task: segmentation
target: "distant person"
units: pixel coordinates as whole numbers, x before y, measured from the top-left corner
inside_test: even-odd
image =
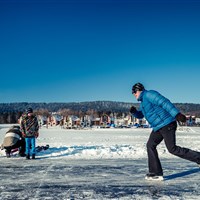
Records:
[[[64,120],[62,118],[60,121],[60,125],[61,129],[64,128]]]
[[[30,156],[32,156],[32,159],[35,159],[36,151],[36,139],[39,135],[39,126],[38,121],[36,115],[33,114],[33,110],[32,108],[28,108],[25,113],[25,114],[22,115],[21,122],[21,128],[22,134],[25,138],[26,146],[26,159],[30,159]]]
[[[133,105],[130,109],[130,113],[135,117],[140,119],[144,117],[148,121],[152,128],[152,131],[149,138],[147,144],[148,162],[149,172],[144,179],[151,180],[163,180],[163,172],[156,147],[160,144],[163,139],[167,148],[170,153],[179,157],[196,163],[200,166],[200,152],[198,152],[185,148],[176,145],[176,137],[175,133],[177,128],[177,122],[175,121],[182,122],[186,122],[186,116],[181,113],[169,100],[156,91],[152,90],[145,90],[144,86],[140,83],[136,83],[132,88],[132,93],[137,100],[141,102],[139,110],[137,110]]]
[[[16,126],[12,126],[6,133],[4,138],[3,143],[1,147],[3,149],[5,149],[7,159],[11,157],[11,151],[14,149],[19,148],[19,155],[23,157],[24,155],[25,157],[25,140],[22,136],[22,132],[20,130],[20,126],[14,125]]]

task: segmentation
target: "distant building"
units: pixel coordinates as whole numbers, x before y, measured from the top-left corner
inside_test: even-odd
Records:
[[[62,116],[58,115],[60,114],[54,113],[52,115],[48,117],[47,121],[49,126],[55,126],[59,125],[61,120],[62,120]]]

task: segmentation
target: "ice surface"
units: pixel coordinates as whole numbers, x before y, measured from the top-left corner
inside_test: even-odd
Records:
[[[37,141],[37,145],[50,145],[50,149],[37,153],[37,160],[26,160],[15,155],[10,158],[6,158],[4,150],[0,151],[0,164],[1,172],[0,199],[30,199],[34,200],[43,199],[112,199],[135,199],[141,200],[156,199],[165,200],[200,199],[200,169],[196,164],[176,157],[168,153],[163,142],[159,145],[158,149],[164,172],[165,181],[156,183],[144,180],[144,176],[148,171],[147,164],[146,143],[151,129],[107,129],[85,130],[68,130],[57,127],[51,127],[47,130],[44,126],[40,131],[40,135]],[[177,145],[200,151],[200,128],[192,127],[179,127],[177,134]],[[5,125],[0,125],[0,141],[2,141],[8,127]]]

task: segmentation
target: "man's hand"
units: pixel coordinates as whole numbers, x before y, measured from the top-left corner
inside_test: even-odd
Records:
[[[186,122],[186,116],[181,113],[178,113],[175,118],[177,118],[175,119],[179,122]]]
[[[35,132],[35,136],[37,139],[39,135],[38,131],[36,134]]]
[[[137,110],[133,105],[130,109],[130,113],[133,114],[136,112],[137,112]]]

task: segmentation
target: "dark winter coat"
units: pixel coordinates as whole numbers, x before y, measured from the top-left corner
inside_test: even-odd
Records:
[[[15,145],[15,143],[16,145],[18,141],[22,139],[22,134],[19,128],[15,128],[13,127],[11,128],[7,131],[3,141],[2,148],[6,147],[10,147]]]
[[[145,118],[151,126],[152,127],[154,131],[156,131],[168,124],[174,121],[175,121],[175,117],[179,112],[179,110],[166,98],[156,91],[152,90],[146,91],[148,90],[143,90],[145,91],[142,91],[138,99],[138,101],[142,101],[141,102],[139,110],[134,113],[133,116],[137,118],[141,118],[145,117]]]
[[[25,115],[22,115],[21,122],[21,130],[23,134],[24,137],[37,137],[39,128],[39,126],[37,118],[35,115],[33,115],[30,117],[29,118],[27,114],[23,114]]]

